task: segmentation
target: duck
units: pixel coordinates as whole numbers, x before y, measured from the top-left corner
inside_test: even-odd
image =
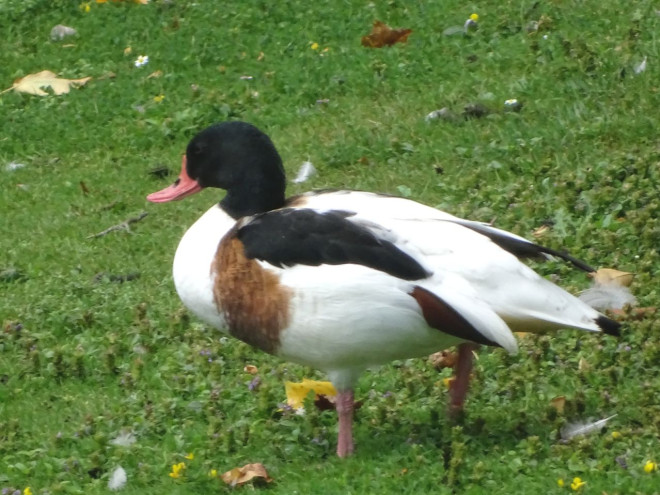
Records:
[[[514,332],[545,333],[564,328],[618,336],[621,324],[603,315],[531,269],[524,261],[529,258],[558,257],[584,271],[594,272],[590,266],[564,252],[551,249],[486,223],[463,219],[409,199],[372,192],[352,190],[316,190],[286,198],[286,178],[282,160],[270,137],[248,122],[230,121],[211,125],[194,136],[187,145],[178,179],[171,185],[146,197],[149,202],[160,203],[183,199],[209,187],[227,191],[223,198],[207,210],[184,234],[174,254],[173,275],[174,287],[184,305],[203,322],[267,353],[324,372],[337,390],[336,407],[338,418],[337,455],[342,458],[354,453],[353,425],[354,389],[359,376],[366,370],[398,360],[421,357],[458,345],[459,352],[451,404],[461,409],[467,392],[473,350],[480,345],[499,347],[513,354],[518,350]]]

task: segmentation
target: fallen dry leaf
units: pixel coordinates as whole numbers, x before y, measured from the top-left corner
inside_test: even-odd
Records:
[[[442,379],[443,384],[447,389],[451,389],[456,378],[455,376],[450,376],[452,377],[447,377]]]
[[[622,309],[615,309],[609,310],[609,314],[610,313],[621,319],[628,320],[633,320],[638,321],[654,315],[657,311],[657,307],[629,307]]]
[[[243,368],[245,372],[250,374],[255,375],[258,371],[257,367],[253,365],[247,365]]]
[[[239,468],[235,468],[222,474],[221,477],[224,482],[232,486],[242,485],[256,478],[261,479],[269,483],[272,481],[262,463],[252,463]]]
[[[547,225],[542,225],[536,229],[532,232],[532,236],[536,238],[540,238],[544,236],[550,229],[551,228]]]
[[[384,23],[378,20],[376,20],[373,25],[372,32],[368,35],[362,37],[361,44],[366,47],[375,48],[380,48],[384,46],[391,46],[399,42],[406,42],[408,37],[412,33],[412,29],[392,29]]]
[[[331,382],[325,381],[318,381],[303,379],[303,382],[285,382],[285,388],[287,399],[287,404],[294,409],[299,409],[304,407],[304,400],[310,392],[314,392],[317,397],[323,395],[330,398],[336,396],[337,392]]]
[[[444,350],[435,353],[429,356],[429,360],[432,366],[438,370],[446,368],[453,368],[457,361],[458,353],[454,351]]]
[[[550,404],[559,414],[563,414],[566,402],[566,400],[565,396],[558,396],[551,399]]]
[[[608,268],[602,268],[594,272],[589,274],[597,285],[613,285],[626,287],[630,286],[635,275],[634,273],[626,272]]]
[[[77,87],[84,85],[92,78],[88,77],[73,80],[61,78],[58,78],[56,74],[47,70],[28,75],[15,81],[11,88],[4,90],[3,93],[12,89],[19,92],[41,96],[46,96],[49,94],[42,88],[51,88],[55,95],[67,94],[72,86]]]
[[[163,74],[164,73],[160,70],[156,70],[156,71],[147,76],[147,79],[154,78],[158,78],[162,76]]]
[[[590,369],[591,369],[591,365],[583,358],[582,357],[579,359],[578,366],[578,370],[582,372],[587,371]]]
[[[611,310],[620,310],[628,306],[636,306],[637,300],[628,287],[632,282],[635,274],[608,268],[602,268],[594,272],[588,274],[593,280],[593,286],[585,290],[578,296],[581,300],[590,306],[600,311]]]

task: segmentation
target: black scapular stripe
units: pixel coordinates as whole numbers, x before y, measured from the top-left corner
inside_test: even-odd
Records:
[[[519,258],[538,258],[547,255],[555,256],[569,262],[579,269],[589,272],[596,271],[591,266],[563,251],[559,251],[536,244],[532,242],[515,238],[488,226],[474,222],[470,222],[454,221],[454,222],[477,232],[491,239],[495,244]]]
[[[263,260],[279,267],[301,265],[318,266],[322,264],[336,265],[353,263],[358,264],[384,272],[404,280],[419,280],[427,277],[431,274],[417,261],[390,242],[380,238],[366,228],[347,220],[354,213],[336,210],[321,212],[310,209],[284,208],[257,215],[236,232],[236,236],[243,244],[247,258]]]

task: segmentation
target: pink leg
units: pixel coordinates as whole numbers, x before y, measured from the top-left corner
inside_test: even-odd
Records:
[[[451,382],[450,389],[450,400],[449,411],[450,415],[456,415],[462,411],[469,386],[470,375],[472,368],[473,351],[478,348],[478,344],[466,343],[458,346],[458,356],[455,368],[455,379]]]
[[[338,414],[339,426],[337,450],[337,455],[342,458],[352,454],[354,450],[352,431],[352,427],[354,404],[354,395],[353,390],[348,390],[344,391],[339,391],[336,398],[336,409]]]

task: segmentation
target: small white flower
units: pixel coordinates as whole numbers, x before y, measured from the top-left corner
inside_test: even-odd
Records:
[[[509,99],[505,100],[504,104],[507,106],[512,106],[517,105],[518,101],[518,100],[514,98],[515,99]]]
[[[136,65],[134,66],[139,68],[145,66],[149,61],[149,57],[146,55],[140,55],[136,60],[134,64]]]

